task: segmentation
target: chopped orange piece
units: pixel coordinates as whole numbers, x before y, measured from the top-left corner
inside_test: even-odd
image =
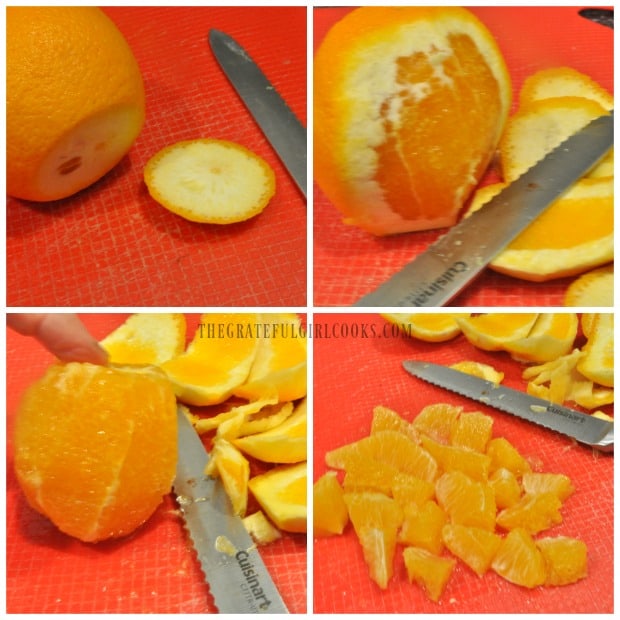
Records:
[[[543,556],[529,533],[520,527],[510,531],[503,540],[492,562],[492,567],[495,572],[508,581],[529,588],[534,588],[544,584],[547,578],[545,561]]]
[[[201,223],[226,224],[243,221],[255,216],[262,212],[275,193],[275,174],[267,162],[243,146],[229,141],[210,139],[197,139],[179,142],[164,148],[149,159],[144,170],[144,180],[153,199],[170,211],[188,220]]]
[[[542,553],[545,562],[547,574],[546,585],[558,586],[573,583],[587,576],[588,572],[587,547],[582,540],[561,536],[554,538],[544,538],[536,540],[536,545]]]
[[[395,467],[399,470],[419,477],[425,480],[432,481],[437,477],[437,463],[428,453],[405,436],[396,431],[381,431],[352,443],[334,449],[326,453],[326,465],[338,469],[346,469],[356,462],[377,460]]]
[[[404,508],[404,520],[398,536],[398,542],[407,545],[423,548],[435,554],[440,554],[444,546],[441,534],[442,529],[446,522],[446,515],[436,502],[429,500],[421,506],[410,504]]]
[[[510,79],[500,49],[484,25],[469,10],[458,7],[387,7],[371,6],[354,10],[333,26],[322,42],[314,57],[314,172],[319,186],[345,217],[345,222],[379,235],[454,225],[460,209],[488,166],[497,145],[511,105]]]
[[[575,489],[569,477],[564,474],[533,472],[527,472],[523,474],[522,481],[523,488],[525,492],[530,494],[549,493],[555,494],[563,502],[574,493]]]
[[[442,595],[445,589],[456,564],[456,561],[452,558],[438,556],[424,549],[420,549],[415,547],[407,547],[403,552],[404,561],[410,583],[414,581],[420,585],[431,600],[437,602]]]
[[[378,406],[373,409],[373,415],[370,433],[372,434],[386,430],[392,430],[397,431],[405,435],[414,442],[419,443],[419,436],[414,426],[403,418],[396,412],[384,406]]]
[[[463,408],[451,405],[441,403],[427,406],[420,411],[413,421],[413,425],[418,432],[425,434],[439,442],[444,443],[449,443],[452,428]]]
[[[495,437],[488,442],[487,449],[487,453],[491,458],[491,473],[500,468],[507,469],[517,476],[520,476],[526,472],[531,471],[531,467],[529,463],[509,441],[503,437]]]
[[[489,483],[494,490],[496,503],[498,510],[512,506],[518,502],[521,496],[521,487],[514,473],[508,469],[501,467],[495,470],[489,479]]]
[[[393,465],[379,461],[369,460],[363,461],[354,461],[346,470],[343,482],[343,487],[346,492],[359,491],[375,491],[390,495],[391,493],[393,482],[400,473],[398,468]]]
[[[449,446],[438,443],[428,437],[423,436],[421,440],[422,445],[433,457],[437,462],[441,469],[446,472],[461,471],[474,480],[486,481],[488,477],[491,459],[488,455],[465,448],[454,446]]]
[[[474,451],[485,453],[486,447],[492,436],[493,418],[480,412],[468,412],[461,414],[451,428],[450,441],[452,445],[470,449]]]
[[[250,534],[253,540],[259,545],[265,545],[281,538],[281,534],[278,529],[273,526],[262,511],[259,510],[243,518],[243,523],[246,529]]]
[[[442,530],[443,541],[448,549],[474,571],[477,575],[482,576],[489,569],[501,543],[501,537],[495,533],[485,529],[455,524],[446,524]]]
[[[562,517],[560,513],[562,502],[555,493],[546,492],[537,494],[526,493],[518,502],[509,507],[502,510],[497,516],[497,525],[506,530],[518,528],[524,529],[532,534],[536,534],[562,522]]]
[[[451,471],[443,474],[437,481],[435,487],[436,497],[439,505],[444,509],[451,523],[473,526],[492,531],[495,527],[496,507],[493,489],[487,484],[473,480],[460,471]]]
[[[391,494],[400,506],[404,508],[408,505],[413,504],[422,505],[427,501],[433,498],[435,489],[433,483],[422,479],[399,472],[394,477],[392,481]]]
[[[342,533],[349,520],[347,507],[344,501],[344,492],[337,478],[336,472],[328,471],[313,484],[313,535],[321,537]]]
[[[361,492],[359,493],[345,493],[344,499],[348,509],[350,519],[362,547],[365,560],[369,568],[370,576],[381,589],[386,589],[394,569],[394,557],[398,529],[402,523],[403,515],[401,508],[392,498],[380,493]]]

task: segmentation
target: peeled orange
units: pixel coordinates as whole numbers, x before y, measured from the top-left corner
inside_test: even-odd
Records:
[[[52,365],[43,377],[27,389],[18,411],[14,438],[16,475],[29,504],[45,515],[62,531],[83,541],[92,542],[128,535],[148,519],[171,488],[175,472],[177,454],[176,407],[174,395],[164,375],[155,368],[134,369],[106,367],[88,364],[70,363]]]
[[[139,67],[124,37],[111,20],[96,7],[14,6],[6,8],[7,49],[6,54],[7,80],[6,96],[7,193],[18,198],[36,201],[49,201],[67,197],[92,184],[115,166],[128,151],[142,128],[145,114],[144,89]]]
[[[148,161],[144,170],[144,180],[153,199],[170,211],[188,220],[201,223],[226,224],[243,221],[259,214],[267,205],[275,192],[275,174],[267,162],[241,145],[228,141],[209,139],[197,139],[176,143],[160,150]]]
[[[459,211],[484,172],[498,144],[511,103],[511,84],[504,60],[495,40],[483,24],[467,9],[455,7],[373,7],[355,9],[333,26],[317,51],[314,61],[314,173],[319,186],[344,216],[345,222],[379,235],[449,226],[455,223]]]

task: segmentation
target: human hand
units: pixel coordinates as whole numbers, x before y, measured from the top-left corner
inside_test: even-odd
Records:
[[[62,361],[88,362],[103,365],[107,363],[108,357],[107,353],[90,334],[76,314],[38,313],[27,314],[23,313],[7,313],[7,325],[22,335],[34,337],[48,350]]]

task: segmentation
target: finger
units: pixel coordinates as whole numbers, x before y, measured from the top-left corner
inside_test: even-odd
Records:
[[[96,364],[106,364],[108,359],[107,353],[90,334],[77,315],[73,314],[56,314],[34,313],[32,314],[7,314],[7,324],[16,331],[24,335],[36,338],[41,344],[62,361],[90,362]]]

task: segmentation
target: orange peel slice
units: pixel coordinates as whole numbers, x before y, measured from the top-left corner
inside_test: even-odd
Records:
[[[170,211],[188,220],[201,223],[228,224],[247,220],[262,212],[275,193],[275,175],[268,163],[251,151],[241,145],[228,141],[207,138],[179,142],[162,149],[148,161],[144,170],[144,180],[153,199]]]
[[[590,271],[581,275],[569,285],[566,291],[564,299],[564,306],[577,307],[577,306],[598,307],[613,307],[614,303],[614,270],[613,263]]]

